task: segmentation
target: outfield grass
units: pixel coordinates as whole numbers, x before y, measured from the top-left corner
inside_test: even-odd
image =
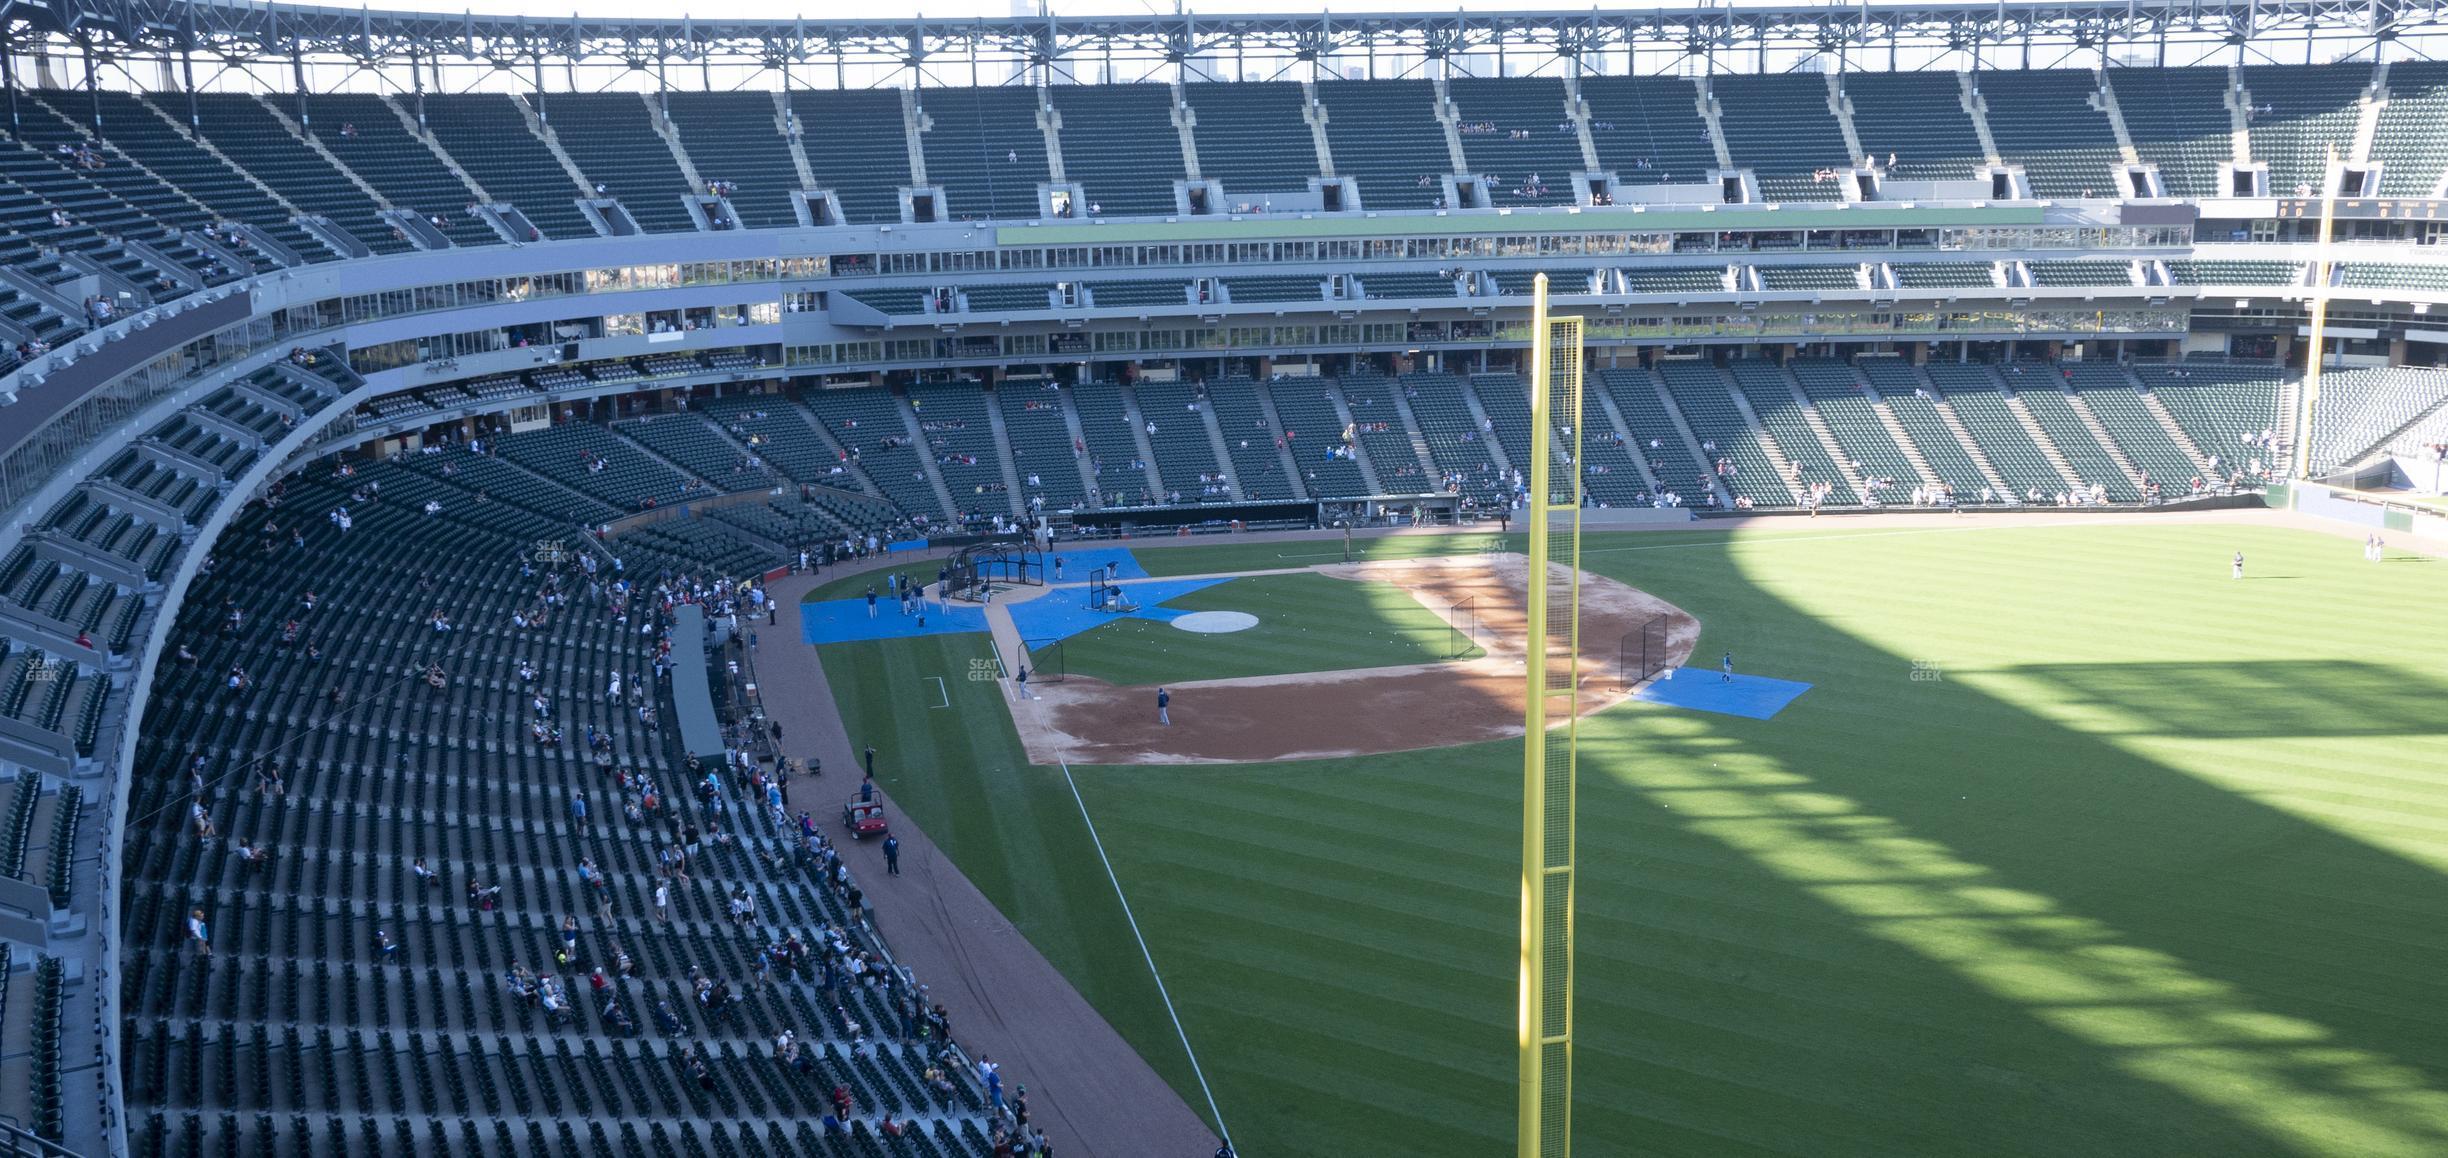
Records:
[[[1120,618],[1064,641],[1065,671],[1128,687],[1200,680],[1417,664],[1474,658],[1484,653],[1406,591],[1389,583],[1349,581],[1305,573],[1238,578],[1168,600],[1165,606],[1188,611],[1229,610],[1255,614],[1259,625],[1233,634],[1195,634],[1150,619]]]
[[[2448,1145],[2448,658],[2448,563],[2364,563],[2353,541],[2271,528],[2179,525],[2009,529],[1954,523],[1925,530],[1592,536],[1584,563],[1698,614],[1704,654],[1732,650],[1740,669],[1817,685],[1774,721],[1629,706],[1585,722],[1580,799],[1577,1145],[1584,1154],[2442,1154]],[[1228,1123],[1245,1154],[1490,1155],[1511,1145],[1519,744],[1372,758],[1241,767],[1073,769]],[[1130,971],[1102,873],[1078,873],[1077,815],[1025,799],[939,839],[966,865],[1040,864],[1048,885],[1022,898],[1029,935],[1096,953],[1048,953],[1197,1106],[1169,1024]],[[1025,775],[1003,789],[1028,798],[1062,785]],[[2252,577],[2230,581],[2226,559],[2241,548]]]

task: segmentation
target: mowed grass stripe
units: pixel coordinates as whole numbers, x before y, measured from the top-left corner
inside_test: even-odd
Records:
[[[1120,617],[1063,641],[1065,671],[1128,686],[1443,662],[1476,657],[1482,651],[1400,587],[1388,583],[1348,581],[1310,573],[1243,577],[1170,598],[1164,606],[1181,611],[1241,611],[1257,617],[1257,625],[1242,631],[1207,634],[1184,631],[1164,621]]]
[[[1731,648],[1741,669],[1818,685],[1773,722],[1631,706],[1583,724],[1579,1143],[1596,1154],[2359,1154],[2448,1136],[2433,1074],[2448,1073],[2437,952],[2448,937],[2440,715],[2448,569],[2363,564],[2350,541],[2253,526],[1981,528],[1922,533],[1593,536],[1587,564],[1699,614],[1704,659]],[[1238,769],[1121,769],[1084,772],[1080,783],[1245,1153],[1485,1155],[1508,1139],[1518,746]],[[1271,543],[1142,552],[1194,572]],[[1111,1015],[1143,1049],[1161,1045],[1123,1000]],[[1078,856],[1053,829],[1010,843]],[[2229,581],[2225,561],[2240,546],[2254,579]],[[1914,659],[1935,663],[1937,683],[1912,680]]]

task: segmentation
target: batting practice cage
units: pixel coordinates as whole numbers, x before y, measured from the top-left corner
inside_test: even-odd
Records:
[[[1619,645],[1619,678],[1621,687],[1628,690],[1663,672],[1668,665],[1666,649],[1666,617],[1656,616],[1644,622],[1640,629],[1622,636]]]
[[[975,602],[988,602],[994,589],[1018,586],[1043,586],[1046,582],[1046,570],[1043,552],[1027,539],[973,544],[963,548],[949,561],[948,597]]]

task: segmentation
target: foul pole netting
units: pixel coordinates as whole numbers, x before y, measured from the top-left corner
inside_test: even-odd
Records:
[[[1521,940],[1518,1035],[1520,1051],[1519,1158],[1562,1158],[1570,1154],[1575,806],[1577,744],[1578,630],[1582,401],[1582,319],[1547,316],[1548,278],[1535,277],[1530,336],[1532,425],[1527,594],[1528,627],[1540,637],[1527,642]]]

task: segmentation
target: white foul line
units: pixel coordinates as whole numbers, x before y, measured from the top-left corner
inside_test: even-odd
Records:
[[[929,705],[930,710],[948,708],[949,706],[948,688],[943,677],[937,676],[933,677],[923,677],[938,684],[939,692],[942,702],[936,705]]]
[[[1063,774],[1090,834],[1092,841],[1115,892],[1172,1022],[1208,1104],[1222,1141],[1230,1147],[1230,1136],[1180,1020],[1121,887],[1066,762],[1061,763]]]

